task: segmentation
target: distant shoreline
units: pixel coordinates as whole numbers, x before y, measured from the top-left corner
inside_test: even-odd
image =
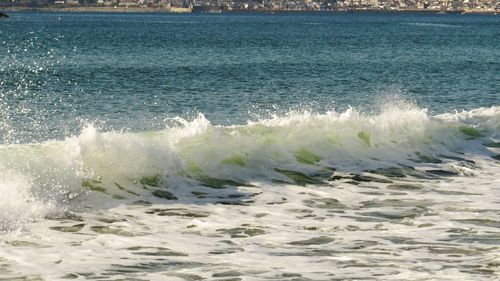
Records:
[[[3,12],[44,12],[79,13],[176,13],[175,10],[164,8],[135,7],[97,7],[90,6],[92,7],[13,7],[5,8]]]
[[[72,7],[64,6],[66,7],[5,7],[0,10],[6,13],[17,12],[37,12],[60,13],[173,13],[197,13],[188,8],[182,8],[174,7],[170,8],[162,7],[110,7],[88,6],[84,7],[80,6]],[[379,13],[398,14],[411,13],[434,14],[479,14],[498,15],[500,11],[492,10],[449,10],[445,11],[437,9],[408,9],[394,10],[376,9],[322,10],[271,10],[236,9],[231,10],[221,10],[222,13],[266,13],[270,14],[277,13],[323,13],[321,14],[336,13],[342,14],[347,13]],[[203,13],[211,13],[209,11]]]

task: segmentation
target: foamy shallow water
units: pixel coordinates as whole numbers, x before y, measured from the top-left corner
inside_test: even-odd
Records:
[[[364,115],[352,109],[342,113],[330,112],[325,114],[295,113],[242,126],[214,126],[202,116],[192,121],[178,120],[179,126],[160,132],[136,133],[101,132],[90,126],[79,135],[65,140],[29,145],[5,145],[0,148],[2,175],[0,185],[2,193],[0,276],[5,280],[355,280],[492,280],[499,278],[500,256],[500,180],[499,107],[483,108],[468,112],[430,116],[423,109],[408,107],[393,107],[374,115]]]

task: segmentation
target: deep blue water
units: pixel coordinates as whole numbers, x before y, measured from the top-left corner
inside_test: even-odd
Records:
[[[168,118],[178,116],[189,117],[201,112],[214,124],[238,124],[270,114],[308,108],[319,112],[334,109],[341,110],[351,106],[369,111],[395,96],[428,108],[431,114],[500,105],[500,17],[491,15],[371,14],[225,14],[218,15],[21,13],[13,13],[9,19],[0,20],[0,128],[4,142],[38,140],[63,137],[79,131],[82,122],[96,122],[106,129],[152,130],[164,127]]]

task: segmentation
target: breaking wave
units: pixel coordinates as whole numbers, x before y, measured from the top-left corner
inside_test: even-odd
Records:
[[[172,119],[177,125],[161,131],[135,133],[101,132],[95,126],[89,125],[78,135],[64,140],[30,144],[0,145],[0,190],[3,194],[0,200],[0,229],[15,229],[25,222],[39,218],[53,212],[60,212],[73,204],[98,197],[104,202],[155,195],[168,199],[176,198],[164,187],[201,185],[213,188],[223,188],[227,186],[254,186],[260,183],[287,184],[317,184],[337,173],[356,174],[366,171],[395,168],[415,169],[427,165],[437,165],[459,175],[474,175],[473,159],[487,159],[494,162],[500,145],[500,107],[480,108],[470,111],[430,116],[426,109],[400,105],[387,108],[378,114],[365,114],[352,108],[342,112],[331,111],[322,114],[309,112],[294,112],[242,125],[226,126],[214,126],[201,114],[192,120]]]

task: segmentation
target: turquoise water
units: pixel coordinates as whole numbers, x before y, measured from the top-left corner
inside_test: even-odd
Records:
[[[497,16],[477,15],[366,14],[255,14],[189,15],[147,14],[26,14],[14,13],[10,19],[0,21],[0,66],[3,115],[7,115],[10,126],[15,128],[16,136],[7,141],[27,141],[60,138],[79,131],[82,120],[103,122],[106,129],[131,129],[140,131],[163,128],[165,117],[191,117],[199,111],[215,124],[240,124],[276,113],[305,108],[321,112],[333,109],[343,110],[349,106],[368,111],[376,110],[380,100],[384,103],[388,96],[397,95],[435,113],[450,112],[500,104],[500,20]],[[33,123],[38,123],[38,136],[27,134]],[[22,112],[16,109],[21,104],[26,110]]]
[[[0,22],[0,280],[289,280],[496,280],[500,275],[500,25],[499,16],[488,15],[374,14],[220,14],[216,15],[15,13]]]

